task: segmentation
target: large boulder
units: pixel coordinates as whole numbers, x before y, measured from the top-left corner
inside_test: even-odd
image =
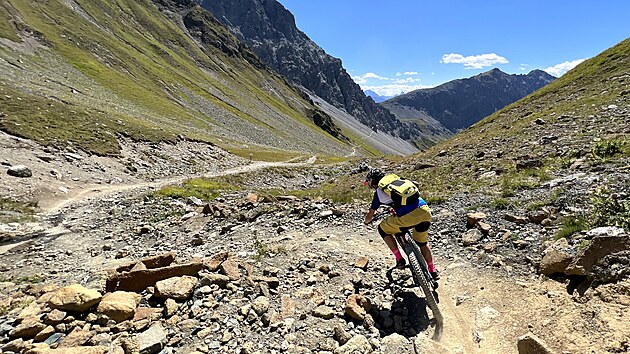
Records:
[[[18,338],[29,339],[33,338],[41,331],[47,327],[45,324],[41,323],[37,317],[31,317],[25,319],[15,328],[9,332],[9,337],[14,338]]]
[[[98,303],[102,298],[101,294],[96,290],[86,288],[79,284],[73,284],[60,289],[52,296],[48,302],[49,306],[53,309],[57,309],[65,311],[85,312],[86,311]]]
[[[11,176],[23,178],[27,178],[32,176],[32,171],[27,167],[23,165],[14,165],[16,166],[12,166],[7,170],[7,174]]]
[[[147,266],[148,269],[142,269],[123,271],[117,269],[108,272],[108,277],[106,281],[106,291],[111,292],[117,290],[140,292],[151,286],[155,286],[156,282],[170,278],[182,276],[186,275],[191,276],[196,276],[203,267],[202,262],[193,261],[188,263],[178,264],[152,269]],[[147,264],[143,262],[141,264]]]
[[[163,280],[157,282],[155,288],[156,292],[155,293],[156,297],[167,298],[178,300],[186,300],[191,297],[194,290],[198,283],[198,279],[191,276],[184,276],[180,277],[175,277]]]
[[[590,241],[588,245],[580,250],[572,262],[567,268],[565,273],[568,275],[581,275],[579,276],[589,275],[596,262],[606,256],[615,253],[630,250],[630,236],[624,233],[620,233],[618,228],[598,228],[588,232],[592,235],[595,234],[597,235]]]
[[[539,266],[540,273],[546,275],[563,274],[568,266],[573,261],[572,249],[565,238],[561,238],[556,241],[543,252],[543,256]]]
[[[121,322],[134,317],[137,305],[141,295],[135,293],[120,291],[115,292],[106,294],[101,301],[97,309],[97,313],[106,315],[109,318],[117,322]]]
[[[556,249],[550,248],[545,251],[539,267],[540,273],[548,276],[555,274],[563,274],[573,259],[572,255],[564,251]]]

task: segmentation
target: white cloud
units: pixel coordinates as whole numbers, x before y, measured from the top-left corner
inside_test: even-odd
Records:
[[[385,77],[383,77],[374,73],[373,73],[370,72],[365,74],[362,76],[366,79],[375,78],[373,79],[386,80],[390,80],[389,78]]]
[[[392,84],[386,84],[388,85],[370,86],[362,86],[361,88],[364,90],[369,90],[373,91],[382,96],[393,96],[398,95],[402,92],[406,93],[415,90],[423,88],[428,88],[431,86],[419,85]]]
[[[407,76],[412,76],[419,75],[419,73],[417,72],[412,71],[408,71],[403,73],[399,72],[396,72],[395,76],[399,77],[404,75]]]
[[[498,63],[501,64],[506,64],[510,62],[507,59],[494,53],[477,55],[469,56],[465,57],[460,54],[451,53],[449,54],[444,54],[441,59],[440,63],[448,64],[451,63],[462,64],[468,69],[480,69],[484,67],[488,67]]]
[[[392,82],[399,84],[407,83],[420,82],[421,80],[417,78],[409,77],[406,78],[396,79]]]
[[[551,67],[542,70],[556,77],[560,77],[561,76],[582,62],[586,60],[587,59],[576,59],[578,60],[568,61],[564,62]]]
[[[374,73],[367,73],[360,75],[352,76],[352,79],[360,86],[362,90],[371,90],[382,96],[393,96],[398,95],[402,92],[406,93],[417,89],[430,87],[428,86],[418,84],[422,80],[418,77],[413,77],[420,74],[416,72],[408,71],[406,72],[396,72],[394,78],[384,77]]]
[[[361,76],[355,76],[351,75],[351,77],[355,83],[359,85],[367,83],[368,80],[364,78]]]
[[[368,82],[368,80],[372,79],[379,80],[388,81],[392,80],[392,79],[385,77],[379,75],[371,72],[369,72],[362,75],[358,75],[358,76],[351,75],[352,79],[359,85],[364,84]]]

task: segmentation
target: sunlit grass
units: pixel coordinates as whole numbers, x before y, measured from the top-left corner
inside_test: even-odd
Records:
[[[36,204],[32,203],[21,202],[9,199],[4,197],[0,197],[0,223],[22,222],[27,221],[33,221],[36,208]]]

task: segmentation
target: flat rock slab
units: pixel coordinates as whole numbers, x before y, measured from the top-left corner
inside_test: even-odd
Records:
[[[567,268],[565,272],[568,275],[588,275],[597,261],[610,254],[630,250],[630,236],[626,235],[604,235],[594,237],[587,246],[578,253],[574,258],[572,263]]]
[[[137,269],[140,262],[144,266],[143,269],[154,269],[158,268],[167,267],[171,265],[174,261],[177,253],[173,252],[168,253],[146,258],[119,266],[116,270],[118,273],[130,271],[135,268]]]
[[[51,349],[47,348],[35,349],[30,350],[29,353],[34,354],[105,354],[110,352],[110,348],[105,346],[84,346],[80,347],[66,348]]]
[[[182,276],[186,275],[191,276],[196,276],[203,267],[202,262],[193,262],[191,263],[179,264],[161,268],[153,269],[146,269],[120,273],[116,272],[110,272],[106,284],[106,291],[111,292],[118,290],[140,292],[150,286],[154,286],[159,281],[174,277]]]

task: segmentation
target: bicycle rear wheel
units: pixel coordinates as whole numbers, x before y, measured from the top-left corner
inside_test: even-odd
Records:
[[[431,280],[427,277],[429,274],[423,257],[418,246],[413,241],[404,248],[409,260],[410,267],[414,281],[422,290],[426,298],[427,305],[432,312],[435,319],[439,326],[443,323],[443,318],[440,310],[439,309],[433,287],[429,283]]]

